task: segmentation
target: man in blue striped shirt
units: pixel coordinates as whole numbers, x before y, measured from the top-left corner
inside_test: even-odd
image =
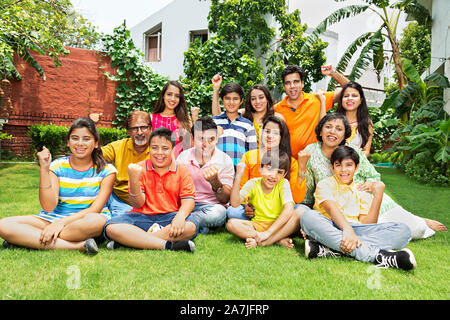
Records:
[[[244,92],[241,86],[235,83],[227,83],[220,92],[220,97],[222,100],[225,108],[225,112],[213,118],[217,126],[220,126],[223,130],[223,132],[218,139],[217,148],[221,150],[231,157],[235,166],[240,162],[243,155],[246,152],[257,148],[257,143],[255,131],[252,122],[241,115],[238,111],[244,99]],[[219,86],[214,86],[215,94],[220,87],[220,83]]]

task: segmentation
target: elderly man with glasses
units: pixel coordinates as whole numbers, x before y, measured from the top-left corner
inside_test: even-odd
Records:
[[[103,156],[110,162],[114,164],[118,172],[117,174],[112,193],[107,203],[107,205],[113,217],[128,212],[133,209],[129,201],[128,186],[128,165],[131,163],[136,163],[149,158],[149,137],[152,131],[152,127],[151,118],[148,112],[138,110],[134,110],[127,118],[126,127],[128,132],[129,138],[119,140],[102,147]]]

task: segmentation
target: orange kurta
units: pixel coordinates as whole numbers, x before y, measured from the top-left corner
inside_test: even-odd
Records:
[[[255,149],[245,153],[241,161],[246,164],[245,170],[240,183],[240,190],[245,183],[249,180],[253,178],[261,177],[260,169],[260,158],[259,149]],[[292,158],[291,159],[290,177],[289,181],[292,194],[294,202],[297,204],[302,202],[305,196],[306,190],[306,178],[299,184],[297,180],[298,174],[298,163],[296,159]]]

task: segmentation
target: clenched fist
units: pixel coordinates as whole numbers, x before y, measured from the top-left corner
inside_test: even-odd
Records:
[[[130,181],[139,181],[140,178],[142,174],[143,169],[140,165],[132,163],[131,162],[128,166],[128,172]]]
[[[311,156],[311,154],[306,150],[301,150],[298,154],[298,166],[299,172],[303,172],[306,171],[307,167],[307,163]]]
[[[52,157],[50,151],[44,146],[42,150],[43,151],[38,152],[37,155],[39,163],[42,169],[43,168],[49,168],[52,160]]]

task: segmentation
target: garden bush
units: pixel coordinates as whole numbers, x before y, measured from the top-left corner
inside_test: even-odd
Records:
[[[43,146],[44,146],[50,150],[53,159],[60,155],[70,153],[66,145],[68,131],[68,127],[64,126],[59,126],[51,124],[47,125],[41,124],[30,125],[28,134],[31,138],[31,148],[35,151],[41,151]],[[105,145],[113,141],[122,139],[128,136],[125,129],[97,127],[101,138],[100,144]]]

